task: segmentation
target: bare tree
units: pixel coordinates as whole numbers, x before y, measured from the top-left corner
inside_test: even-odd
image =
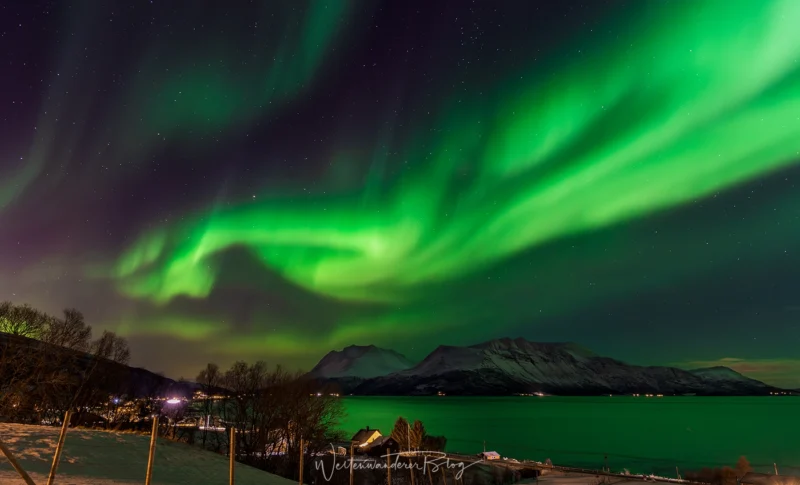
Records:
[[[113,361],[125,365],[129,364],[130,358],[130,350],[126,339],[117,335],[113,332],[109,331],[105,331],[91,346],[92,351],[95,356]]]
[[[196,382],[200,385],[200,389],[203,394],[202,407],[202,414],[206,424],[210,424],[210,418],[214,411],[214,395],[218,390],[221,385],[223,376],[218,366],[214,363],[210,363],[197,375]],[[206,449],[209,431],[207,426],[204,426],[201,433],[201,439],[202,447]]]
[[[237,449],[241,454],[240,460],[267,470],[287,476],[297,476],[301,441],[305,444],[302,451],[309,456],[305,463],[308,468],[314,462],[310,458],[318,451],[328,448],[331,441],[341,437],[338,429],[344,407],[339,399],[329,394],[319,393],[315,382],[304,378],[301,373],[288,373],[279,366],[269,370],[263,362],[250,365],[244,362],[237,362],[223,375],[220,386],[226,389],[225,400],[214,403],[212,408],[221,414],[222,421],[244,432],[237,435]],[[212,384],[218,371],[217,366],[209,365],[198,374],[198,380],[203,388],[214,392]],[[209,434],[208,440],[227,439],[227,434]]]
[[[411,449],[411,444],[409,431],[410,427],[409,423],[403,416],[398,417],[391,432],[391,438],[397,442],[401,450],[406,451]]]
[[[50,318],[41,338],[42,341],[53,345],[84,352],[88,351],[90,348],[92,328],[85,323],[83,314],[77,310],[73,309],[65,309],[63,319]]]
[[[224,376],[224,385],[232,393],[223,408],[225,420],[242,433],[239,437],[235,447],[245,455],[252,455],[260,450],[258,437],[256,432],[257,424],[261,419],[260,412],[262,408],[258,407],[257,403],[261,394],[268,384],[268,375],[266,363],[259,361],[252,365],[239,361],[234,363]]]
[[[736,467],[736,471],[738,478],[742,479],[741,478],[748,473],[754,471],[750,463],[745,456],[740,456],[737,462]]]
[[[422,447],[423,442],[426,432],[424,427],[421,421],[415,420],[412,427],[411,432],[412,448],[418,450]]]
[[[417,450],[422,448],[423,442],[426,435],[425,429],[423,424],[420,420],[415,420],[412,426],[405,417],[398,417],[392,430],[391,436],[398,444],[401,450]]]
[[[12,335],[30,338],[39,338],[41,335],[47,323],[49,317],[44,313],[37,310],[28,305],[14,305],[9,302],[0,303],[0,332],[6,333]]]

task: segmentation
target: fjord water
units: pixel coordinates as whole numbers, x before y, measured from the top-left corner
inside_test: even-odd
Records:
[[[455,397],[344,397],[346,413],[342,428],[350,434],[367,425],[389,435],[398,416],[423,422],[429,435],[445,435],[449,452],[478,453],[485,447],[506,457],[544,461],[549,457],[554,464],[602,468],[607,454],[608,466],[614,471],[629,470],[633,473],[653,473],[674,478],[677,466],[682,473],[706,467],[735,466],[738,457],[744,455],[757,471],[772,472],[774,462],[782,473],[800,473],[800,398],[787,396],[739,398],[719,397]]]

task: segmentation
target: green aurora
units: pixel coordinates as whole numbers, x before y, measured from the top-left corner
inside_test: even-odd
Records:
[[[390,308],[412,304],[422,287],[451,281],[495,264],[520,252],[563,238],[612,226],[707,196],[796,162],[800,149],[800,3],[787,0],[775,2],[742,2],[732,9],[728,2],[681,3],[653,8],[623,35],[591,48],[582,59],[548,73],[534,68],[485,87],[485,97],[455,97],[443,105],[433,135],[422,133],[400,149],[410,164],[401,174],[366,184],[360,192],[289,198],[261,196],[232,207],[217,207],[148,233],[120,258],[112,273],[122,292],[131,297],[164,304],[177,297],[205,298],[214,290],[219,271],[216,256],[229,249],[244,247],[267,268],[306,290],[330,299],[386,305],[386,314],[369,322],[336,322],[336,330],[318,343],[321,348],[372,338],[397,324]],[[285,349],[303,345],[290,333],[284,338],[271,334],[269,347]],[[424,326],[427,319],[407,318]]]

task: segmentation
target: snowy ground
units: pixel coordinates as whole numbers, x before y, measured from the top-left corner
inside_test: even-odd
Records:
[[[144,483],[149,445],[149,436],[91,430],[76,430],[70,429],[66,438],[56,480],[57,485],[140,485]],[[159,440],[156,449],[152,480],[153,485],[228,484],[228,461],[226,457],[184,444]],[[37,485],[46,483],[60,428],[0,423],[0,437]],[[237,463],[236,472],[236,485],[289,485],[295,482]],[[22,480],[0,452],[0,484],[24,484]]]

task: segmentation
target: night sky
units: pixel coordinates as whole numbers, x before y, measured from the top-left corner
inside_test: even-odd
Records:
[[[722,363],[774,384],[800,387],[800,33],[800,2],[791,0],[577,2],[563,1],[210,1],[189,0],[63,1],[5,0],[0,7],[0,297],[58,314],[65,307],[78,307],[95,328],[115,330],[130,339],[134,365],[192,378],[205,363],[260,359],[308,369],[328,351],[352,344],[377,344],[419,359],[440,344],[461,345],[507,336],[543,341],[571,341],[631,363],[694,366]]]

